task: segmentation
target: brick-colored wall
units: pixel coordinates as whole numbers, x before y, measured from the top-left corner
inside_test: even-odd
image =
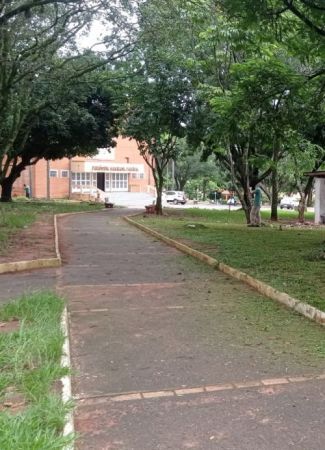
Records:
[[[49,179],[50,194],[50,198],[68,198],[69,194],[70,172],[70,164],[68,158],[64,158],[60,160],[49,161],[49,171],[56,171],[57,176],[55,177],[50,176]],[[62,177],[62,171],[68,171],[68,177]]]
[[[32,174],[31,191],[32,197],[39,198],[46,198],[47,196],[47,163],[48,162],[43,159],[38,162],[35,166],[33,166]]]
[[[132,174],[130,174],[129,179],[129,190],[132,192],[147,192],[147,186],[149,185],[154,186],[154,182],[151,170],[145,162],[143,158],[140,154],[137,145],[136,141],[125,138],[119,137],[117,140],[116,153],[116,157],[115,162],[123,163],[127,162],[137,164],[144,164],[144,169],[145,171],[143,179],[136,179],[132,178]]]
[[[24,195],[23,184],[28,184],[31,188],[32,197],[39,198],[68,198],[70,193],[70,160],[67,158],[62,158],[64,159],[51,161],[40,160],[35,166],[29,167],[23,172],[21,176],[14,185],[14,195]],[[123,164],[129,163],[132,164],[143,164],[144,170],[144,178],[134,178],[132,174],[129,174],[129,192],[148,192],[148,185],[153,188],[154,183],[151,171],[140,154],[135,141],[120,137],[116,139],[117,144],[113,151],[114,160],[108,161]],[[91,158],[83,157],[74,157],[71,162],[82,162],[91,160]],[[48,169],[57,171],[57,177],[47,177]],[[62,170],[68,170],[69,174],[68,178],[62,177]],[[48,185],[50,191],[48,194]]]
[[[30,177],[31,171],[29,168],[22,172],[20,177],[18,178],[14,184],[13,189],[12,196],[14,197],[21,196],[25,196],[24,185],[25,184],[29,186],[31,185],[31,179]]]

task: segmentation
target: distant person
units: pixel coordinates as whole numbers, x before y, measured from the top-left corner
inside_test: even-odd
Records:
[[[236,202],[237,204],[235,197],[234,198],[233,196],[229,198],[227,202],[228,205],[231,206],[236,206]]]
[[[24,184],[24,189],[26,198],[30,198],[30,187],[28,185]]]
[[[262,192],[259,186],[260,185],[256,185],[255,190],[252,191],[253,197],[253,203],[250,215],[250,222],[249,226],[257,227],[261,226],[261,219],[260,210],[262,202]]]

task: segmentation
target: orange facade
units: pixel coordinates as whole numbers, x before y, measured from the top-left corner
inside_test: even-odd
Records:
[[[24,195],[24,184],[30,186],[32,198],[71,198],[81,195],[89,195],[96,196],[99,192],[103,194],[113,192],[141,192],[152,193],[154,189],[154,181],[150,169],[140,154],[135,141],[118,137],[116,147],[109,149],[98,149],[97,155],[93,157],[76,157],[71,159],[65,158],[58,160],[50,161],[40,160],[36,165],[26,168],[19,179],[14,183],[13,196]]]

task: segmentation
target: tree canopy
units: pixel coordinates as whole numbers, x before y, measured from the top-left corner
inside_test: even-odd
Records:
[[[36,148],[39,152],[39,156],[46,156],[46,150],[41,148],[41,144],[50,143],[49,136],[53,131],[54,117],[56,113],[56,126],[62,130],[57,132],[57,151],[61,144],[61,157],[65,154],[64,149],[71,152],[73,147],[78,151],[90,146],[95,150],[96,140],[93,136],[96,128],[93,116],[83,114],[86,109],[82,106],[92,91],[86,88],[87,81],[84,76],[103,67],[110,68],[116,58],[123,58],[132,48],[132,36],[116,32],[118,26],[125,25],[126,18],[121,14],[119,2],[94,1],[33,1],[8,1],[0,3],[0,184],[2,188],[1,200],[6,201],[11,199],[11,186],[25,166],[36,160]],[[106,44],[105,51],[99,56],[88,50],[80,50],[78,46],[78,35],[88,29],[97,16],[110,25],[110,30],[104,38]],[[78,120],[88,126],[80,130],[79,139],[74,135],[75,144],[70,143],[67,147],[67,129],[76,128]],[[101,129],[97,140],[102,141],[103,134]],[[107,117],[107,128],[109,128],[111,113]],[[86,143],[87,136],[92,136]],[[89,129],[89,134],[83,131]]]
[[[324,27],[325,9],[322,0],[198,0],[186,2],[182,0],[104,1],[84,1],[26,0],[4,2],[0,8],[0,55],[2,61],[0,77],[0,156],[2,160],[0,182],[5,179],[4,164],[14,166],[22,154],[23,147],[30,156],[47,143],[49,152],[55,152],[88,151],[104,134],[103,121],[86,106],[91,99],[103,104],[109,129],[113,124],[114,109],[119,116],[119,131],[138,142],[139,150],[153,171],[158,194],[158,211],[164,182],[164,169],[171,159],[181,161],[181,141],[194,153],[214,159],[216,172],[223,170],[240,198],[248,221],[251,204],[251,187],[262,181],[272,201],[272,218],[276,219],[279,191],[286,186],[282,175],[284,166],[297,175],[295,184],[301,194],[302,206],[312,187],[312,180],[301,178],[301,167],[312,170],[322,167],[325,157],[324,143],[325,43]],[[88,29],[94,17],[107,22],[106,49],[100,56],[90,51],[80,53],[76,41],[77,34]],[[86,83],[88,74],[101,70],[95,89],[87,87],[79,90],[78,83]],[[80,96],[65,92],[58,80],[71,92],[80,91]],[[84,130],[88,127],[91,137],[87,144]]]
[[[217,162],[229,175],[245,210],[248,221],[251,204],[250,186],[262,181],[271,186],[272,216],[276,220],[278,193],[281,188],[278,170],[280,162],[307,147],[298,142],[314,145],[316,129],[319,137],[324,131],[324,77],[323,62],[324,50],[323,25],[324,9],[320,2],[269,0],[260,2],[229,0],[198,0],[194,2],[183,2],[179,0],[149,0],[142,3],[139,9],[139,52],[144,51],[150,63],[168,64],[176,74],[181,73],[191,87],[191,110],[183,131],[192,149],[204,149],[205,156],[214,155]],[[317,152],[310,152],[318,158],[310,163],[310,169],[323,163],[324,147],[321,143]],[[154,111],[159,111],[156,105],[147,106]]]

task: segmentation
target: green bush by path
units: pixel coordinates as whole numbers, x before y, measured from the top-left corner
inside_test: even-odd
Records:
[[[259,228],[247,228],[242,211],[233,211],[229,214],[225,211],[206,211],[196,209],[167,213],[171,215],[160,218],[152,217],[138,220],[170,237],[181,241],[217,259],[243,271],[297,298],[325,311],[325,260],[323,256],[325,252],[325,229],[320,227],[310,228],[285,226],[285,219],[295,217],[294,212],[286,212],[281,214],[282,222],[278,224],[272,224]],[[198,223],[205,226],[192,227]]]
[[[67,442],[71,440],[71,436],[66,439],[61,436],[66,415],[71,406],[63,404],[61,397],[61,392],[55,392],[55,385],[68,370],[61,367],[62,346],[64,341],[64,337],[61,328],[61,317],[64,306],[64,301],[51,292],[43,292],[24,297],[6,305],[0,309],[0,321],[5,322],[14,319],[19,320],[19,328],[9,333],[0,333],[0,450],[53,449],[62,449]],[[23,399],[23,406],[20,412],[12,412],[9,407],[7,411],[3,406],[11,397],[12,393]]]
[[[9,203],[0,203],[0,253],[4,251],[6,247],[9,238],[20,229],[25,227],[36,221],[41,214],[55,214],[71,212],[89,211],[101,209],[103,205],[97,204],[92,204],[85,202],[57,201],[14,201]]]

